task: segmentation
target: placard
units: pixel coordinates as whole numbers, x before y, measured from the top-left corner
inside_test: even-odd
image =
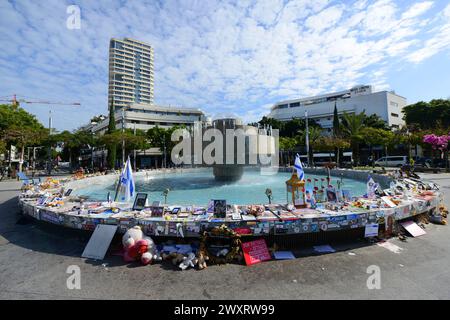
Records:
[[[214,216],[217,218],[224,218],[226,217],[227,207],[226,200],[213,200],[214,206]]]
[[[414,222],[412,221],[404,221],[406,222],[401,222],[401,225],[414,237],[418,237],[423,235],[427,233],[419,226]]]
[[[245,261],[247,266],[259,263],[265,261],[271,260],[271,256],[268,250],[266,243],[264,239],[242,243],[242,248],[244,255]]]
[[[333,188],[327,188],[326,191],[327,198],[328,202],[335,202],[337,201],[337,197],[336,190]]]
[[[92,259],[99,260],[103,260],[108,248],[117,229],[117,225],[106,225],[100,224],[96,226],[96,227],[94,232],[91,237],[82,254],[82,257]]]
[[[388,196],[384,196],[380,198],[386,203],[386,204],[389,208],[393,208],[397,206],[394,202],[392,202],[390,198]]]
[[[366,224],[365,227],[365,236],[366,238],[371,237],[377,237],[378,235],[379,225],[375,223],[376,224]]]

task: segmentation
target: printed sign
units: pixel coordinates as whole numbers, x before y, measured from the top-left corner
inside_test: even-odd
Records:
[[[379,225],[375,223],[376,224],[366,224],[365,227],[365,237],[374,237],[378,236],[378,233]]]
[[[242,248],[246,264],[247,266],[259,263],[265,261],[271,260],[271,256],[268,250],[266,243],[264,239],[242,243]]]

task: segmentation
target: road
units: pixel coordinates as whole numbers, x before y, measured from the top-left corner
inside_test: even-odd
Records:
[[[0,299],[222,299],[450,299],[450,293],[450,227],[427,224],[427,234],[419,238],[408,238],[406,243],[393,238],[389,242],[403,248],[398,254],[385,248],[364,242],[340,243],[330,243],[338,251],[332,254],[314,255],[310,247],[300,248],[294,252],[299,258],[287,261],[271,261],[249,267],[236,264],[209,267],[201,271],[196,270],[180,271],[167,264],[157,264],[146,266],[124,264],[120,256],[108,255],[103,263],[94,263],[80,257],[88,238],[78,232],[53,226],[41,225],[21,219],[17,209],[18,182],[4,181],[0,183]],[[446,205],[450,207],[450,174],[427,174],[423,177],[442,185]],[[67,289],[68,266],[79,266],[81,273],[81,289]],[[376,265],[380,271],[380,289],[367,289],[368,267]]]

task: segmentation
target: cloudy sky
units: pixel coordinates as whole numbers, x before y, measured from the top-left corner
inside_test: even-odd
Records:
[[[153,44],[155,51],[155,101],[159,104],[202,108],[208,115],[229,114],[239,115],[246,121],[258,120],[276,101],[345,89],[357,84],[373,84],[379,90],[394,90],[412,102],[450,96],[450,4],[448,0],[422,1],[409,0],[347,1],[309,0],[227,1],[199,0],[165,1],[128,1],[0,0],[0,100],[15,93],[30,100],[79,101],[82,107],[62,106],[51,107],[57,129],[74,129],[87,122],[94,115],[107,113],[107,100],[108,46],[110,37],[130,37]],[[77,4],[81,11],[81,29],[67,29],[67,6]],[[48,105],[23,105],[46,124],[49,110]]]

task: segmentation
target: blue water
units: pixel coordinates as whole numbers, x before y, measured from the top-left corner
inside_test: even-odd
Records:
[[[269,187],[272,191],[274,203],[286,203],[286,186],[285,181],[291,177],[291,173],[280,172],[276,175],[268,176],[261,175],[257,170],[246,171],[240,180],[236,182],[219,182],[215,180],[212,174],[212,170],[205,169],[200,171],[193,172],[173,173],[168,173],[156,175],[151,177],[139,176],[135,177],[135,183],[137,192],[147,192],[149,204],[155,201],[160,201],[164,204],[164,197],[162,193],[166,188],[170,189],[167,201],[169,204],[184,205],[202,205],[206,206],[211,199],[226,199],[227,203],[236,204],[255,204],[268,202],[265,190]],[[112,181],[102,184],[98,184],[74,191],[74,194],[87,196],[91,199],[106,201],[108,190],[113,196],[115,191],[114,183]],[[364,182],[348,179],[343,179],[343,184],[342,189],[350,190],[352,196],[361,195],[365,193],[366,186]],[[337,187],[337,177],[332,177],[331,185]],[[306,178],[324,178],[323,176],[313,175],[307,175]],[[320,186],[320,181],[316,186]]]

